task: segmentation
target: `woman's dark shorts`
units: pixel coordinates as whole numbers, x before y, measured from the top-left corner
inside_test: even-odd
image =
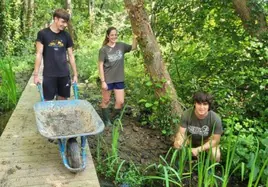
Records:
[[[115,83],[111,83],[107,84],[108,88],[108,90],[120,89],[124,89],[125,87],[124,82],[117,82]]]
[[[65,98],[69,98],[70,97],[70,93],[71,81],[70,76],[62,77],[48,77],[44,76],[43,79],[43,89],[44,99],[47,100],[52,100],[56,97],[54,96],[60,96]]]

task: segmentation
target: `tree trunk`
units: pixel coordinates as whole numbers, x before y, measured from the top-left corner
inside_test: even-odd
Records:
[[[169,94],[171,98],[172,110],[172,114],[176,116],[181,115],[182,111],[182,107],[178,100],[177,94],[169,74],[164,64],[160,49],[157,42],[154,34],[151,28],[147,14],[144,7],[144,0],[124,0],[126,9],[127,9],[131,23],[133,32],[137,37],[138,42],[141,49],[143,53],[144,60],[146,68],[150,75],[152,81],[156,84],[162,83],[162,88],[155,90],[158,97],[160,97],[166,94]],[[164,83],[163,80],[167,80]]]
[[[6,7],[5,2],[5,0],[1,0],[0,5],[0,38],[2,41],[4,34],[5,20],[5,5]]]
[[[34,6],[34,0],[28,0],[28,9],[27,14],[28,12],[27,17],[28,17],[27,20],[27,27],[30,28],[32,27],[33,20]]]
[[[24,28],[22,28],[24,36],[26,36],[27,32],[28,20],[28,11],[29,9],[28,0],[23,0],[23,12],[22,27]]]
[[[88,3],[88,8],[89,14],[90,16],[94,15],[94,10],[95,4],[94,0],[89,0]]]
[[[241,19],[243,23],[244,28],[251,34],[249,35],[255,36],[259,38],[264,34],[267,33],[268,29],[265,15],[260,8],[255,4],[250,3],[249,0],[233,0],[233,2],[234,8],[237,13]]]
[[[74,40],[72,41],[76,41],[76,37],[73,27],[71,19],[72,17],[72,7],[71,0],[67,0],[65,1],[66,5],[66,9],[69,13],[70,14],[70,18],[68,22],[68,30],[70,34],[72,39]]]
[[[91,34],[93,31],[93,26],[95,22],[95,14],[94,10],[95,6],[94,0],[89,0],[88,3],[89,18],[90,30]]]

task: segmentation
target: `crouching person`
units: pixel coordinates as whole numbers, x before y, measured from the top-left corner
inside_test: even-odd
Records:
[[[220,147],[219,145],[222,132],[223,132],[222,127],[222,123],[220,117],[216,113],[211,110],[212,96],[206,93],[202,92],[196,92],[193,97],[194,103],[194,107],[187,110],[182,114],[182,118],[181,123],[175,137],[174,144],[175,148],[179,149],[183,146],[187,146],[191,141],[192,147],[192,156],[198,157],[199,153],[203,151],[207,151],[208,152],[211,148],[211,159],[219,163],[221,155],[220,152]]]

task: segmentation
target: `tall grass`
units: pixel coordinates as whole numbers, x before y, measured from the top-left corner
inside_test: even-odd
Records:
[[[158,164],[153,164],[149,165],[146,169],[147,173],[151,173],[151,175],[149,175],[145,176],[145,180],[149,180],[162,181],[164,186],[168,187],[174,185],[178,186],[182,186],[182,180],[186,178],[190,178],[191,174],[191,166],[188,168],[190,168],[190,172],[184,173],[184,168],[186,167],[187,161],[191,160],[188,155],[189,155],[189,149],[183,146],[181,150],[175,150],[171,147],[168,152],[165,156],[165,157],[160,156],[160,163]],[[188,163],[191,165],[191,162]]]
[[[215,168],[216,166],[220,165],[219,163],[215,162],[215,159],[210,159],[213,158],[212,153],[212,149],[211,147],[208,151],[208,152],[203,151],[199,153],[197,163],[194,167],[194,169],[197,165],[198,184],[198,187],[219,186],[218,185],[217,178]]]
[[[120,162],[120,164],[116,173],[115,182],[120,185],[118,186],[134,187],[138,187],[142,186],[144,179],[144,177],[142,173],[142,169],[138,167],[131,161],[129,163],[124,160]]]
[[[16,105],[17,101],[17,92],[15,76],[12,70],[12,65],[11,60],[7,59],[4,59],[0,60],[0,78],[2,79],[0,83],[0,99],[3,97],[7,99],[7,102],[4,103],[5,106],[1,106],[5,109],[9,109]]]
[[[267,157],[264,163],[264,164],[261,169],[257,177],[254,187],[257,187],[259,183],[261,177],[264,172],[265,169],[268,165],[268,157]],[[268,177],[266,180],[266,186],[268,186]]]
[[[232,142],[233,134],[233,129],[232,127],[231,131],[227,146],[227,156],[225,161],[225,165],[224,169],[222,166],[222,180],[223,182],[222,187],[226,187],[228,184],[230,176],[238,169],[241,167],[241,177],[243,181],[244,175],[244,164],[242,163],[238,165],[234,168],[232,172],[231,171],[234,157],[238,141],[238,135],[234,143]]]
[[[120,170],[124,163],[124,161],[121,162],[121,165],[120,163],[120,159],[118,155],[118,142],[120,135],[120,128],[121,130],[123,129],[121,120],[123,115],[121,112],[120,118],[115,120],[115,121],[112,128],[112,141],[111,145],[108,145],[105,141],[102,134],[98,136],[97,151],[97,162],[98,164],[97,169],[101,172],[106,176],[108,177],[112,177],[113,175],[117,175],[116,173]],[[102,156],[102,152],[101,154],[102,147],[106,152],[106,157],[103,161]]]
[[[121,120],[116,120],[114,123],[112,133],[112,143],[111,147],[112,147],[111,155],[115,157],[118,157],[118,145],[119,135],[120,137],[119,129],[122,129],[122,125]]]

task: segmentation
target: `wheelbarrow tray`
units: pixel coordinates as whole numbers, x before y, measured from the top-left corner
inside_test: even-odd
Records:
[[[93,135],[97,134],[103,131],[104,127],[104,123],[103,122],[91,104],[84,100],[80,100],[77,99],[73,100],[61,100],[53,101],[39,102],[34,105],[34,111],[36,119],[37,126],[40,134],[47,138],[52,139],[57,139],[68,138]]]

